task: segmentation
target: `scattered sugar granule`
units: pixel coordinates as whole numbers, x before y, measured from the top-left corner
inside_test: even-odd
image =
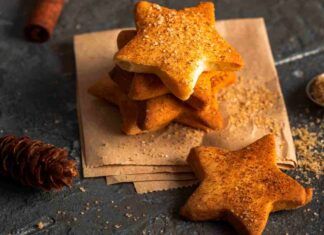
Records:
[[[294,143],[296,148],[298,159],[298,165],[306,170],[308,170],[314,173],[318,176],[323,174],[323,161],[324,155],[323,148],[324,150],[323,132],[324,128],[322,124],[320,127],[319,133],[312,132],[308,130],[308,126],[305,126],[297,128],[293,128],[292,131],[294,138]]]
[[[79,187],[79,190],[82,192],[86,192],[85,188],[83,187]]]

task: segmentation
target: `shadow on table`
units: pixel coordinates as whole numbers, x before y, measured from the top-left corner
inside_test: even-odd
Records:
[[[36,189],[24,186],[8,178],[4,177],[0,177],[0,194],[4,193],[7,195],[11,192],[18,195],[29,195],[37,193],[41,192],[40,191]]]
[[[20,0],[18,4],[17,11],[11,15],[14,15],[12,27],[9,27],[7,31],[7,34],[12,37],[18,38],[24,40],[24,32],[23,34],[24,27],[27,22],[28,18],[32,12],[33,9],[36,4],[36,1],[32,1]]]
[[[307,96],[305,90],[305,84],[301,84],[297,89],[285,97],[286,106],[290,115],[300,115],[309,116],[307,115],[314,116],[320,116],[322,111],[321,112],[321,107],[320,107],[311,101]]]
[[[69,76],[73,76],[75,73],[75,68],[76,68],[74,52],[73,43],[73,38],[68,38],[61,42],[56,42],[54,41],[50,42],[50,46],[54,53],[54,54],[58,56],[61,67],[62,75],[65,77]]]

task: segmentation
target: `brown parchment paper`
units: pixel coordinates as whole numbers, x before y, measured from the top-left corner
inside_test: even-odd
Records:
[[[245,67],[239,74],[239,81],[228,89],[240,89],[247,93],[254,89],[259,89],[263,93],[269,93],[268,95],[251,97],[251,100],[240,100],[240,97],[229,97],[236,99],[236,102],[244,102],[247,111],[251,109],[255,113],[248,113],[250,118],[244,122],[237,125],[232,124],[228,115],[229,104],[232,100],[221,100],[220,105],[221,111],[227,121],[227,125],[221,131],[211,132],[204,137],[203,145],[212,145],[232,150],[240,149],[267,134],[273,130],[276,135],[278,157],[277,162],[280,168],[291,168],[296,166],[296,156],[290,127],[287,113],[277,74],[265,25],[264,20],[261,18],[257,19],[241,19],[225,21],[218,21],[217,28],[220,34],[236,47],[243,57],[245,62]],[[264,110],[253,110],[253,103],[256,98],[260,98],[259,102],[270,103],[268,107]],[[235,115],[242,120],[242,113],[231,112],[230,115]],[[248,102],[252,103],[249,108]],[[259,105],[260,109],[265,107]]]
[[[112,30],[103,32],[75,36],[74,42],[77,68],[77,93],[80,128],[84,141],[82,145],[86,165],[91,167],[115,164],[122,165],[185,165],[185,158],[190,148],[200,144],[204,133],[177,125],[172,126],[165,130],[149,134],[132,137],[123,135],[120,131],[120,117],[117,109],[93,97],[87,93],[88,87],[103,74],[108,72],[113,66],[112,58],[116,50],[116,36],[120,30]],[[276,95],[276,103],[268,112],[280,126],[280,132],[278,136],[280,143],[278,163],[282,166],[294,166],[296,161],[289,124],[269,44],[263,19],[245,19],[243,20],[234,20],[218,21],[217,26],[219,32],[239,50],[247,64],[239,76],[248,81],[253,81],[264,85]],[[212,132],[204,137],[204,143],[234,150],[242,147],[252,142],[263,135],[269,132],[267,127],[261,128],[256,126],[252,123],[233,130],[227,125],[222,132]],[[226,119],[226,103],[221,105]],[[176,135],[173,133],[181,133]]]
[[[106,177],[106,181],[108,185],[112,184],[116,184],[126,182],[134,182],[155,181],[176,181],[191,180],[195,180],[196,178],[193,173],[150,173],[148,174],[132,174],[118,175],[108,176]]]
[[[135,136],[128,136],[120,131],[120,115],[118,110],[105,102],[90,95],[87,91],[90,86],[99,78],[108,73],[113,66],[113,56],[116,51],[116,36],[120,30],[113,30],[102,32],[75,36],[74,41],[74,47],[76,59],[77,75],[77,94],[79,118],[79,123],[82,134],[83,141],[81,142],[84,153],[86,165],[92,167],[107,165],[186,165],[185,160],[191,147],[200,145],[203,137],[203,132],[176,124],[170,125],[164,129],[153,133],[143,134]]]
[[[196,180],[186,180],[182,181],[152,181],[138,182],[134,182],[134,186],[137,193],[141,194],[159,191],[174,189],[179,188],[192,186],[198,183],[198,181]]]
[[[153,166],[147,165],[104,165],[96,167],[88,166],[85,161],[84,150],[83,145],[84,147],[84,141],[81,123],[79,121],[81,139],[81,143],[82,149],[81,147],[82,168],[84,177],[94,177],[119,175],[124,174],[122,175],[129,174],[137,174],[160,173],[174,173],[191,172],[190,166],[186,165],[173,165],[175,166],[169,165],[151,165]],[[81,120],[80,113],[78,111],[79,120]],[[80,110],[78,102],[78,110]]]
[[[107,175],[113,176],[118,175],[133,174],[166,173],[184,173],[191,172],[191,170],[189,166],[160,166],[138,165],[108,165],[97,167],[88,167],[83,160],[82,163],[83,177],[94,177],[109,176]]]

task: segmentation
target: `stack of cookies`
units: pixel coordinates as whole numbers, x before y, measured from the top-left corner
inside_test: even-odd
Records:
[[[202,146],[194,147],[200,144],[203,136],[202,132],[178,125],[148,135],[125,136],[115,131],[114,121],[104,126],[106,119],[115,120],[114,112],[102,112],[104,118],[97,118],[104,103],[82,111],[87,115],[94,113],[93,117],[83,120],[87,130],[88,144],[84,151],[88,155],[88,159],[83,159],[83,164],[89,164],[87,168],[91,168],[107,174],[107,184],[133,182],[138,194],[187,186],[197,183],[196,177],[201,183],[182,208],[179,214],[192,221],[224,220],[232,224],[240,234],[261,234],[266,224],[270,212],[296,208],[304,205],[312,199],[312,189],[303,187],[278,169],[278,146],[283,146],[274,141],[278,138],[272,134],[265,136],[244,148],[238,147],[234,139],[251,139],[250,133],[235,125],[230,129],[238,135],[227,132],[228,136],[219,134],[218,139],[229,139],[228,148],[236,151],[230,151],[223,148]],[[197,6],[177,11],[146,2],[138,2],[135,9],[136,30],[125,30],[116,35],[114,30],[111,34],[102,34],[98,41],[104,42],[111,35],[117,36],[118,51],[114,58],[116,64],[114,68],[89,89],[90,93],[118,106],[122,117],[122,129],[125,134],[131,135],[158,130],[173,122],[177,122],[198,129],[206,130],[222,128],[222,119],[217,102],[217,93],[237,80],[235,73],[244,65],[240,56],[215,30],[214,7],[212,3],[202,3]],[[223,96],[222,102],[234,100],[236,113],[227,113],[230,118],[237,114],[237,119],[242,119],[244,115],[253,116],[260,112],[265,114],[254,120],[265,119],[269,114],[273,116],[270,123],[282,121],[287,129],[281,129],[284,136],[290,133],[288,120],[280,91],[276,81],[277,77],[270,52],[263,49],[268,49],[268,41],[265,35],[265,28],[243,27],[246,23],[241,22],[239,28],[245,31],[235,43],[249,37],[255,28],[259,31],[251,41],[256,48],[252,52],[247,48],[242,50],[249,62],[261,61],[262,63],[249,63],[250,74],[244,74],[258,83],[251,83],[245,78],[243,88],[237,86],[228,93],[238,92],[240,96]],[[97,56],[101,68],[106,64],[105,55],[113,50],[110,44],[97,55],[98,51],[78,43],[77,46],[88,56],[86,61]],[[88,69],[79,73],[81,84],[92,76],[86,73]],[[278,87],[270,91],[264,88],[265,82]],[[272,126],[266,121],[262,123],[267,131],[273,131]],[[262,93],[274,92],[280,95],[268,96],[258,96]],[[288,140],[285,147],[279,148],[286,152],[290,151]],[[197,139],[190,132],[199,134],[198,141],[186,142]],[[248,92],[257,84],[258,92]],[[259,73],[268,79],[251,76]],[[94,103],[83,101],[83,107]],[[236,36],[238,24],[231,34]],[[257,133],[259,127],[253,128],[253,134]],[[252,104],[242,110],[241,105]],[[268,100],[277,100],[276,105]],[[249,109],[257,103],[263,104]],[[185,135],[178,135],[182,130]],[[185,157],[189,166],[185,165]],[[225,32],[230,28],[225,26]],[[110,131],[109,135],[102,134]],[[269,106],[269,110],[263,107]]]
[[[239,70],[243,65],[242,59],[236,50],[227,43],[217,32],[215,28],[214,7],[212,3],[202,3],[195,7],[183,9],[179,11],[168,9],[152,3],[142,1],[136,4],[135,12],[136,30],[129,30],[121,31],[117,38],[118,51],[115,56],[116,65],[110,73],[110,78],[101,79],[88,90],[92,94],[118,106],[122,117],[122,131],[129,135],[158,130],[173,122],[208,131],[217,129],[222,127],[222,119],[218,106],[216,96],[220,89],[225,88],[236,81],[235,71]]]

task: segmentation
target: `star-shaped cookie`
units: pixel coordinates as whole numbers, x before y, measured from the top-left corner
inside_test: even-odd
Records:
[[[207,126],[200,120],[199,116],[192,115],[191,113],[186,113],[182,111],[183,107],[180,107],[180,111],[183,113],[179,113],[179,106],[171,106],[170,102],[168,105],[169,112],[163,114],[158,116],[154,123],[150,123],[150,128],[145,130],[139,128],[138,124],[139,120],[139,116],[141,116],[140,102],[132,100],[121,91],[119,87],[115,84],[108,77],[104,77],[100,79],[88,89],[89,93],[97,97],[105,100],[112,104],[117,105],[121,113],[122,125],[122,130],[125,134],[130,135],[134,135],[144,133],[148,131],[154,131],[162,128],[174,121],[194,128],[201,129],[206,131],[211,128]],[[152,107],[156,108],[159,104],[159,100],[158,100],[153,103],[156,104]],[[178,113],[177,118],[173,116],[175,112]],[[219,119],[216,115],[216,121]],[[158,99],[161,97],[153,98]]]
[[[175,97],[171,95],[163,95],[149,100],[143,101],[139,103],[138,120],[137,122],[139,127],[143,130],[150,130],[154,129],[158,126],[164,126],[173,121],[179,122],[191,126],[192,122],[198,123],[203,126],[208,127],[199,129],[208,130],[213,129],[213,130],[221,128],[223,125],[223,120],[220,112],[218,109],[218,104],[215,98],[211,99],[210,103],[202,110],[196,110],[188,107]],[[199,128],[197,125],[193,127]]]
[[[221,73],[216,76],[211,78],[211,86],[212,94],[207,105],[200,110],[194,109],[186,105],[180,100],[170,94],[165,95],[143,101],[139,103],[138,120],[138,126],[144,130],[150,130],[158,125],[162,126],[174,120],[190,126],[208,131],[210,129],[214,130],[222,128],[223,124],[222,116],[219,110],[218,103],[216,97],[220,89],[230,85],[235,81],[236,77],[228,74],[229,73]],[[194,121],[196,125],[198,123],[209,128],[199,128],[197,125],[193,126],[192,123]],[[201,92],[203,96],[203,91],[201,91]]]
[[[122,121],[122,126],[121,128],[124,133],[128,135],[134,135],[139,134],[145,132],[137,127],[137,118],[138,112],[137,103],[129,99],[119,88],[119,87],[106,77],[100,79],[93,85],[88,89],[89,93],[97,97],[105,100],[109,102],[118,106],[121,113]]]
[[[194,91],[194,88],[201,73],[205,71],[217,70],[224,71],[235,71],[241,68],[243,64],[242,58],[235,49],[224,40],[217,32],[215,28],[215,24],[214,7],[213,3],[207,2],[201,3],[195,7],[187,8],[178,11],[159,6],[159,5],[143,1],[136,3],[135,16],[137,32],[135,37],[120,50],[116,54],[114,59],[118,66],[127,71],[141,73],[149,73],[156,74],[170,91],[177,97],[182,100],[187,100]]]
[[[169,91],[163,84],[156,75],[150,74],[134,73],[128,72],[116,66],[113,70],[109,73],[110,77],[129,98],[133,100],[146,100],[158,97],[169,93]],[[193,93],[188,100],[184,102],[196,110],[201,110],[207,107],[214,94],[218,92],[222,88],[228,86],[236,81],[236,74],[233,72],[228,72],[215,71],[211,72],[203,72],[200,76]]]
[[[133,100],[146,100],[170,93],[168,89],[155,74],[136,73],[128,72],[116,66],[110,73],[110,76],[115,83]],[[204,72],[200,75],[193,92],[189,99],[185,101],[188,104],[199,111],[207,106],[215,90],[211,91],[211,81],[212,79],[214,89],[220,86],[228,85],[235,82],[236,78],[236,74],[234,72],[222,71],[210,71],[208,72]],[[122,30],[117,37],[117,41],[118,49],[123,48],[129,41],[133,39],[136,34],[136,30]],[[229,84],[223,84],[225,79]]]
[[[270,212],[297,208],[306,204],[312,199],[312,189],[305,188],[292,178],[280,171],[276,164],[276,149],[274,136],[270,134],[265,136],[248,146],[240,150],[231,152],[214,147],[197,147],[192,149],[187,160],[194,172],[201,182],[199,186],[180,210],[181,215],[193,221],[216,220],[223,220],[227,221],[233,225],[239,233],[246,234],[261,234],[266,225]]]

